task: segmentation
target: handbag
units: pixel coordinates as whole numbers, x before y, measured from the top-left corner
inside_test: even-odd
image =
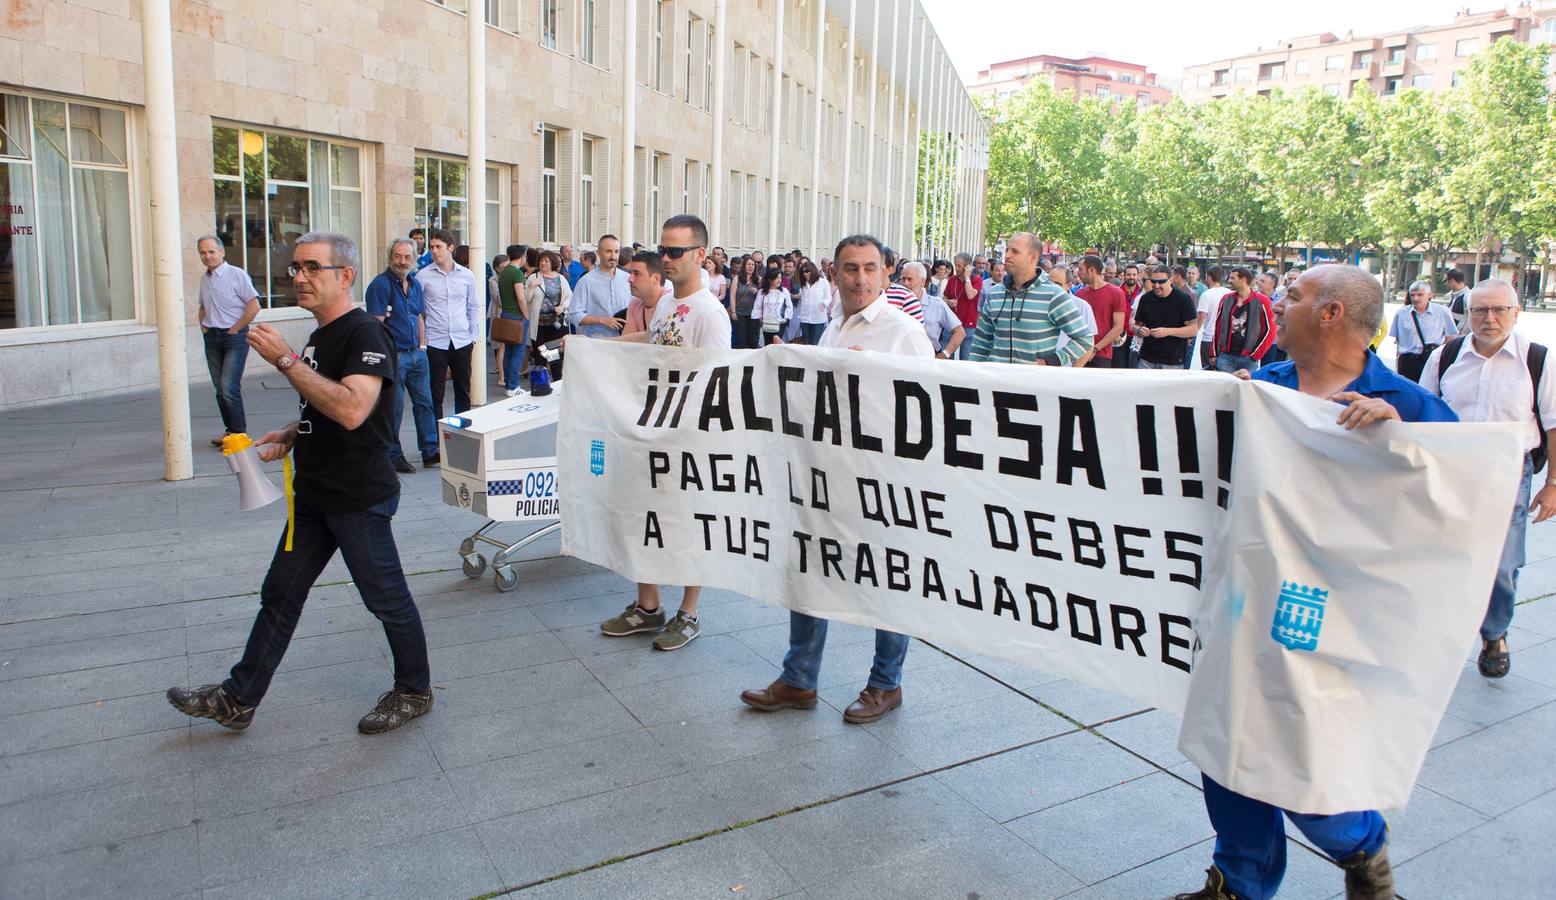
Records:
[[[524,343],[526,330],[526,323],[522,320],[509,319],[500,317],[493,320],[491,324],[491,340],[510,346]]]

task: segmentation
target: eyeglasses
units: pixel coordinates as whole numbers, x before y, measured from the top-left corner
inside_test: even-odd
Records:
[[[1150,283],[1154,285],[1164,285],[1169,283],[1170,279],[1162,278],[1164,279],[1150,278]]]
[[[344,269],[348,267],[336,265],[321,265],[314,261],[308,260],[300,263],[294,262],[288,266],[287,271],[290,277],[295,277],[304,272],[309,279],[316,277],[320,271]]]
[[[683,255],[700,248],[697,246],[667,246],[661,245],[658,249],[658,253],[662,256],[674,260],[680,259]]]
[[[1517,308],[1513,306],[1497,306],[1493,307],[1471,307],[1468,313],[1477,318],[1485,318],[1489,315],[1493,315],[1498,318],[1502,318],[1511,314]]]

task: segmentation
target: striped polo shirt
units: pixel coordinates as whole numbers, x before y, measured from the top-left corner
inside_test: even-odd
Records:
[[[1013,288],[1006,282],[986,283],[970,354],[970,360],[1034,364],[1039,358],[1050,364],[1071,365],[1092,349],[1093,337],[1077,304],[1084,302],[1059,287],[1044,273],[1039,271],[1035,280],[1020,288]],[[1069,337],[1069,342],[1060,347],[1060,334]]]

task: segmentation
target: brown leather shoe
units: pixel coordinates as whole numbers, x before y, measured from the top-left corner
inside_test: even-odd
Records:
[[[864,724],[879,720],[902,703],[902,687],[886,690],[868,686],[860,692],[859,699],[848,706],[844,713],[844,720],[849,723]]]
[[[802,690],[788,685],[780,680],[776,680],[767,687],[759,690],[746,690],[741,693],[740,698],[747,705],[760,711],[774,711],[787,708],[812,709],[817,705],[816,690]]]

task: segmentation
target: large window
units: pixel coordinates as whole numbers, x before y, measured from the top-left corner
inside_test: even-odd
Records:
[[[541,33],[540,38],[542,46],[553,50],[558,49],[558,0],[540,0],[540,20]]]
[[[1455,52],[1455,57],[1465,57],[1470,56],[1477,52],[1479,43],[1478,38],[1465,38],[1456,41]]]
[[[557,183],[558,135],[556,131],[548,127],[543,131],[542,149],[541,196],[541,242],[552,243],[556,241],[557,207]]]
[[[598,23],[597,19],[596,0],[580,0],[582,19],[582,25],[580,35],[579,60],[591,64],[595,64],[595,31]]]
[[[124,110],[0,92],[0,328],[23,328],[127,320],[136,317],[126,114]]]
[[[1436,60],[1436,43],[1431,44],[1421,44],[1416,47],[1415,59],[1419,61],[1432,60]]]
[[[362,245],[362,150],[359,145],[339,143],[290,133],[213,124],[212,133],[216,232],[227,246],[227,261],[248,271],[265,307],[296,306],[292,279],[287,273],[296,239],[311,230],[330,230],[346,234]]]
[[[451,231],[457,244],[467,243],[469,235],[469,210],[466,161],[419,154],[416,158],[413,176],[414,213],[416,225],[427,228],[442,228]],[[496,236],[502,233],[501,197],[502,173],[496,166],[488,166],[486,176],[485,214],[487,226],[487,244],[495,246]]]

